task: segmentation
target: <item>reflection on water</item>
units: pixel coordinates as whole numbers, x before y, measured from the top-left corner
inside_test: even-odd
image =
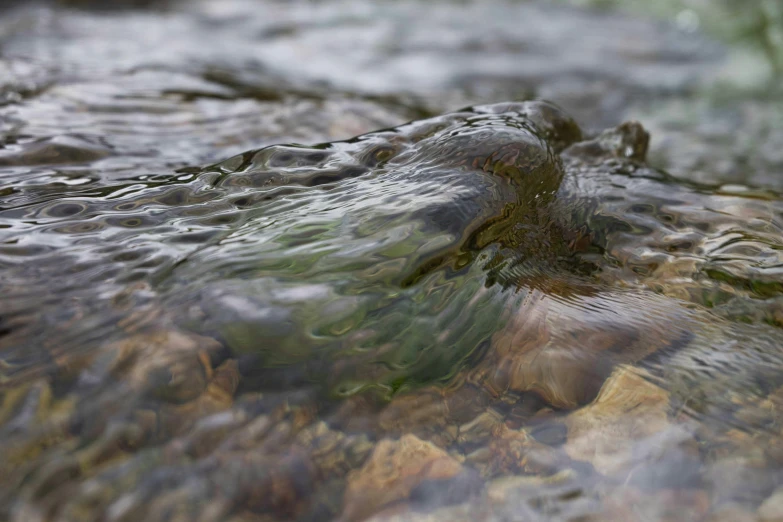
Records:
[[[24,5],[4,12],[0,27],[0,268],[0,514],[11,520],[774,520],[781,514],[783,471],[783,209],[772,104],[761,98],[740,98],[730,110],[698,95],[715,74],[724,74],[721,46],[685,30],[626,15],[532,2],[472,4],[232,2],[157,3],[154,10],[93,11]],[[763,154],[743,163],[723,148],[729,123],[739,121]],[[694,126],[682,125],[682,106],[709,117]],[[537,96],[553,97],[569,111],[548,102],[484,102]],[[638,122],[618,124],[626,116],[650,115],[653,139]],[[648,148],[655,163],[671,163],[674,175],[647,165]]]

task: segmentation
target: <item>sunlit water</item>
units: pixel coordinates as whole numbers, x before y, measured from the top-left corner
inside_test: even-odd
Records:
[[[619,14],[534,3],[286,3],[230,1],[171,4],[148,10],[96,12],[28,5],[1,12],[0,53],[0,268],[0,517],[15,520],[701,520],[774,520],[783,507],[783,369],[783,201],[774,103],[750,96],[715,105],[696,94],[726,72],[721,46],[682,28]],[[534,97],[555,99],[562,108],[550,102],[489,103]]]

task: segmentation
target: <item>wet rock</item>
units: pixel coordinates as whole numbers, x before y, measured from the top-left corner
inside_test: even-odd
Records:
[[[568,146],[582,139],[582,131],[574,119],[553,103],[543,101],[535,104],[525,103],[494,104],[475,107],[476,112],[482,113],[487,112],[497,114],[512,111],[516,111],[532,121],[539,131],[558,153]]]
[[[536,441],[524,430],[515,430],[507,429],[501,431],[487,441],[485,445],[468,454],[465,458],[466,462],[477,469],[483,477],[488,478],[520,474],[552,474],[564,468],[569,462],[568,457],[561,452]]]
[[[317,421],[300,431],[297,435],[297,443],[307,452],[318,474],[321,479],[343,478],[349,471],[357,469],[365,462],[373,449],[373,445],[365,434],[346,434],[340,431],[332,430],[323,421]]]
[[[245,412],[240,411],[225,411],[205,416],[194,423],[185,443],[187,453],[197,458],[202,457],[210,453],[222,442],[233,433],[238,432],[247,421]]]
[[[535,394],[552,408],[571,410],[594,400],[605,381],[617,365],[635,363],[657,352],[675,352],[688,344],[693,337],[693,331],[701,327],[700,318],[692,312],[680,307],[672,307],[670,300],[648,295],[626,292],[608,295],[585,290],[583,295],[569,296],[578,305],[569,306],[553,296],[534,290],[520,307],[508,308],[514,311],[493,338],[492,349],[471,378],[496,395],[513,394]],[[634,311],[644,306],[649,313],[641,316]],[[602,312],[607,307],[613,310],[611,316]]]
[[[168,401],[182,403],[197,398],[206,387],[212,377],[211,355],[221,351],[222,346],[214,339],[173,330],[163,330],[138,334],[109,345],[104,350],[110,357],[109,372],[127,382],[136,390]]]
[[[628,367],[619,367],[604,384],[593,403],[568,415],[565,419],[568,430],[568,440],[564,449],[573,459],[589,461],[601,473],[612,473],[627,467],[633,460],[634,447],[637,442],[668,429],[670,425],[667,415],[669,407],[669,393],[644,378],[644,373]]]
[[[183,404],[163,404],[154,415],[155,420],[153,424],[148,426],[156,439],[163,439],[180,434],[191,428],[197,421],[229,409],[232,405],[234,396],[239,383],[239,374],[236,361],[232,359],[225,362],[215,370],[202,392],[192,400]],[[145,411],[136,412],[143,416]]]
[[[462,465],[455,459],[439,448],[412,435],[405,435],[398,440],[384,439],[378,443],[369,459],[361,469],[349,475],[344,501],[343,519],[350,521],[359,521],[396,502],[407,499],[415,489],[426,481],[453,479],[464,470]]]
[[[576,156],[584,160],[593,156],[603,161],[607,156],[630,159],[641,162],[645,160],[649,144],[650,135],[639,122],[625,122],[617,127],[603,132],[595,139],[581,142],[574,145],[565,152],[569,155]]]
[[[487,484],[486,493],[487,498],[491,503],[500,504],[511,502],[522,493],[529,493],[545,487],[567,483],[575,478],[576,474],[572,469],[566,469],[549,476],[512,476],[495,479]]]
[[[473,419],[459,426],[457,440],[458,444],[469,447],[482,443],[494,435],[500,434],[506,429],[503,421],[503,417],[497,412],[493,410],[488,410],[478,415]]]
[[[396,397],[381,413],[378,420],[379,427],[385,432],[392,434],[401,434],[406,431],[421,432],[425,426],[427,434],[447,444],[451,443],[456,438],[456,434],[449,436],[456,430],[453,428],[449,429],[448,425],[450,413],[447,400],[439,389],[418,391],[418,393]],[[418,433],[424,438],[425,433]]]
[[[61,135],[24,144],[15,151],[11,150],[7,151],[0,150],[0,166],[31,165],[64,164],[90,163],[105,158],[111,154],[111,149],[103,144],[78,136]]]

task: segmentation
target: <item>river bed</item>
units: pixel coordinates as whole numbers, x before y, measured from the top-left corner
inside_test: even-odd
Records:
[[[12,520],[780,520],[783,516],[783,96],[778,83],[783,13],[768,1],[736,18],[735,2],[663,2],[657,12],[631,2],[419,2],[194,0],[189,2],[16,2],[0,10],[0,439],[0,518]]]

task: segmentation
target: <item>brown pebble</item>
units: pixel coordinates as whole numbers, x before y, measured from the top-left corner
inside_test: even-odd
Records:
[[[350,473],[344,499],[343,520],[354,521],[362,520],[396,502],[407,499],[415,488],[427,480],[440,480],[453,478],[464,469],[460,463],[441,449],[412,435],[405,435],[398,440],[384,439],[377,444],[371,456],[361,469]]]

